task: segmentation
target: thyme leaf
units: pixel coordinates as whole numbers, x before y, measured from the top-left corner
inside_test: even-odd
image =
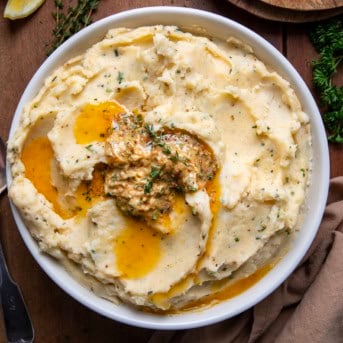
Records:
[[[144,193],[146,194],[150,194],[151,190],[152,189],[154,180],[159,176],[162,170],[162,168],[156,167],[153,166],[149,175],[149,178],[147,182],[144,186]]]
[[[55,27],[52,32],[54,37],[47,51],[47,55],[49,55],[64,42],[74,34],[91,23],[91,17],[94,12],[97,8],[99,4],[100,0],[77,0],[75,7],[68,6],[67,10],[63,11],[65,7],[62,0],[54,0],[55,8],[55,12],[52,14],[55,21]]]

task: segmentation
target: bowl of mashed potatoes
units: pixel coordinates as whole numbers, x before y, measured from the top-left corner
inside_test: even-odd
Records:
[[[105,316],[131,325],[161,329],[181,329],[203,326],[234,316],[262,300],[284,281],[304,256],[316,233],[324,210],[328,188],[329,166],[327,142],[319,111],[305,83],[286,59],[264,39],[248,29],[226,18],[198,10],[170,7],[154,7],[127,11],[103,19],[78,33],[52,54],[39,69],[25,90],[13,119],[8,146],[8,181],[13,213],[20,232],[29,250],[46,273],[65,291],[91,309]]]

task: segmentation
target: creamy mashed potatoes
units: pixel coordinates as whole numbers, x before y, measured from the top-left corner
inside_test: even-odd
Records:
[[[233,38],[221,42],[179,31],[177,27],[153,26],[134,29],[121,28],[110,30],[104,39],[90,48],[82,55],[70,60],[52,74],[32,102],[25,107],[19,127],[7,146],[13,180],[8,191],[42,250],[58,259],[76,277],[99,295],[115,302],[120,299],[145,309],[171,311],[208,304],[238,294],[262,277],[281,258],[298,227],[310,170],[311,138],[308,119],[288,82],[258,59],[250,47]]]

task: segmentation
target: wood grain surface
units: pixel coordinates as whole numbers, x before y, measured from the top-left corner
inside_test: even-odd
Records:
[[[23,291],[34,325],[36,336],[35,342],[49,343],[72,342],[146,342],[154,331],[130,327],[102,317],[79,304],[55,285],[45,274],[33,259],[24,245],[15,225],[6,195],[0,198],[0,236],[11,273]],[[32,16],[23,20],[13,22],[0,18],[0,134],[2,139],[7,140],[12,117],[21,95],[32,76],[45,59],[45,45],[51,40],[53,1],[49,0]],[[311,88],[311,79],[310,62],[317,55],[307,37],[309,25],[299,25],[295,26],[265,21],[243,11],[223,0],[174,0],[166,1],[148,0],[144,1],[134,0],[101,0],[94,20],[131,8],[153,5],[168,5],[192,7],[217,13],[237,21],[257,32],[269,41],[287,57]],[[343,158],[342,147],[330,145],[331,161],[331,176],[343,175]],[[0,320],[0,342],[5,342],[3,323]],[[0,1],[0,12],[3,12],[5,1]],[[342,75],[336,78],[336,82],[342,83]]]

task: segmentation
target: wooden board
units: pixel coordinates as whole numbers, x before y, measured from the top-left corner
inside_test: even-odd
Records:
[[[254,15],[266,19],[276,21],[291,23],[300,23],[313,22],[322,20],[327,19],[339,15],[343,13],[343,8],[341,7],[336,8],[332,9],[316,10],[308,11],[300,11],[284,8],[274,6],[261,1],[255,0],[254,1],[248,0],[226,0],[238,7],[245,10]]]
[[[28,306],[35,330],[35,343],[47,343],[136,342],[147,342],[153,331],[128,326],[105,318],[89,310],[74,300],[53,283],[33,259],[24,244],[15,225],[6,196],[1,196],[0,201],[0,236],[11,274],[21,288]],[[2,92],[0,99],[0,135],[2,139],[7,140],[12,117],[21,95],[30,79],[45,59],[45,45],[51,38],[53,1],[47,0],[37,12],[27,19],[11,22],[0,15],[0,88]],[[241,23],[261,35],[287,56],[289,60],[297,69],[308,85],[311,85],[310,61],[315,58],[316,54],[307,36],[309,25],[292,25],[270,22],[254,16],[222,0],[152,0],[117,0],[115,1],[101,1],[94,20],[128,9],[142,6],[173,5],[197,8],[220,14]],[[343,147],[330,144],[331,162],[331,176],[343,175]],[[0,320],[0,342],[5,343],[3,323]],[[0,1],[0,13],[4,12],[5,1]],[[301,46],[301,49],[292,48]]]
[[[271,5],[288,9],[307,11],[320,10],[336,8],[343,6],[343,0],[259,0],[266,3],[267,3]]]

